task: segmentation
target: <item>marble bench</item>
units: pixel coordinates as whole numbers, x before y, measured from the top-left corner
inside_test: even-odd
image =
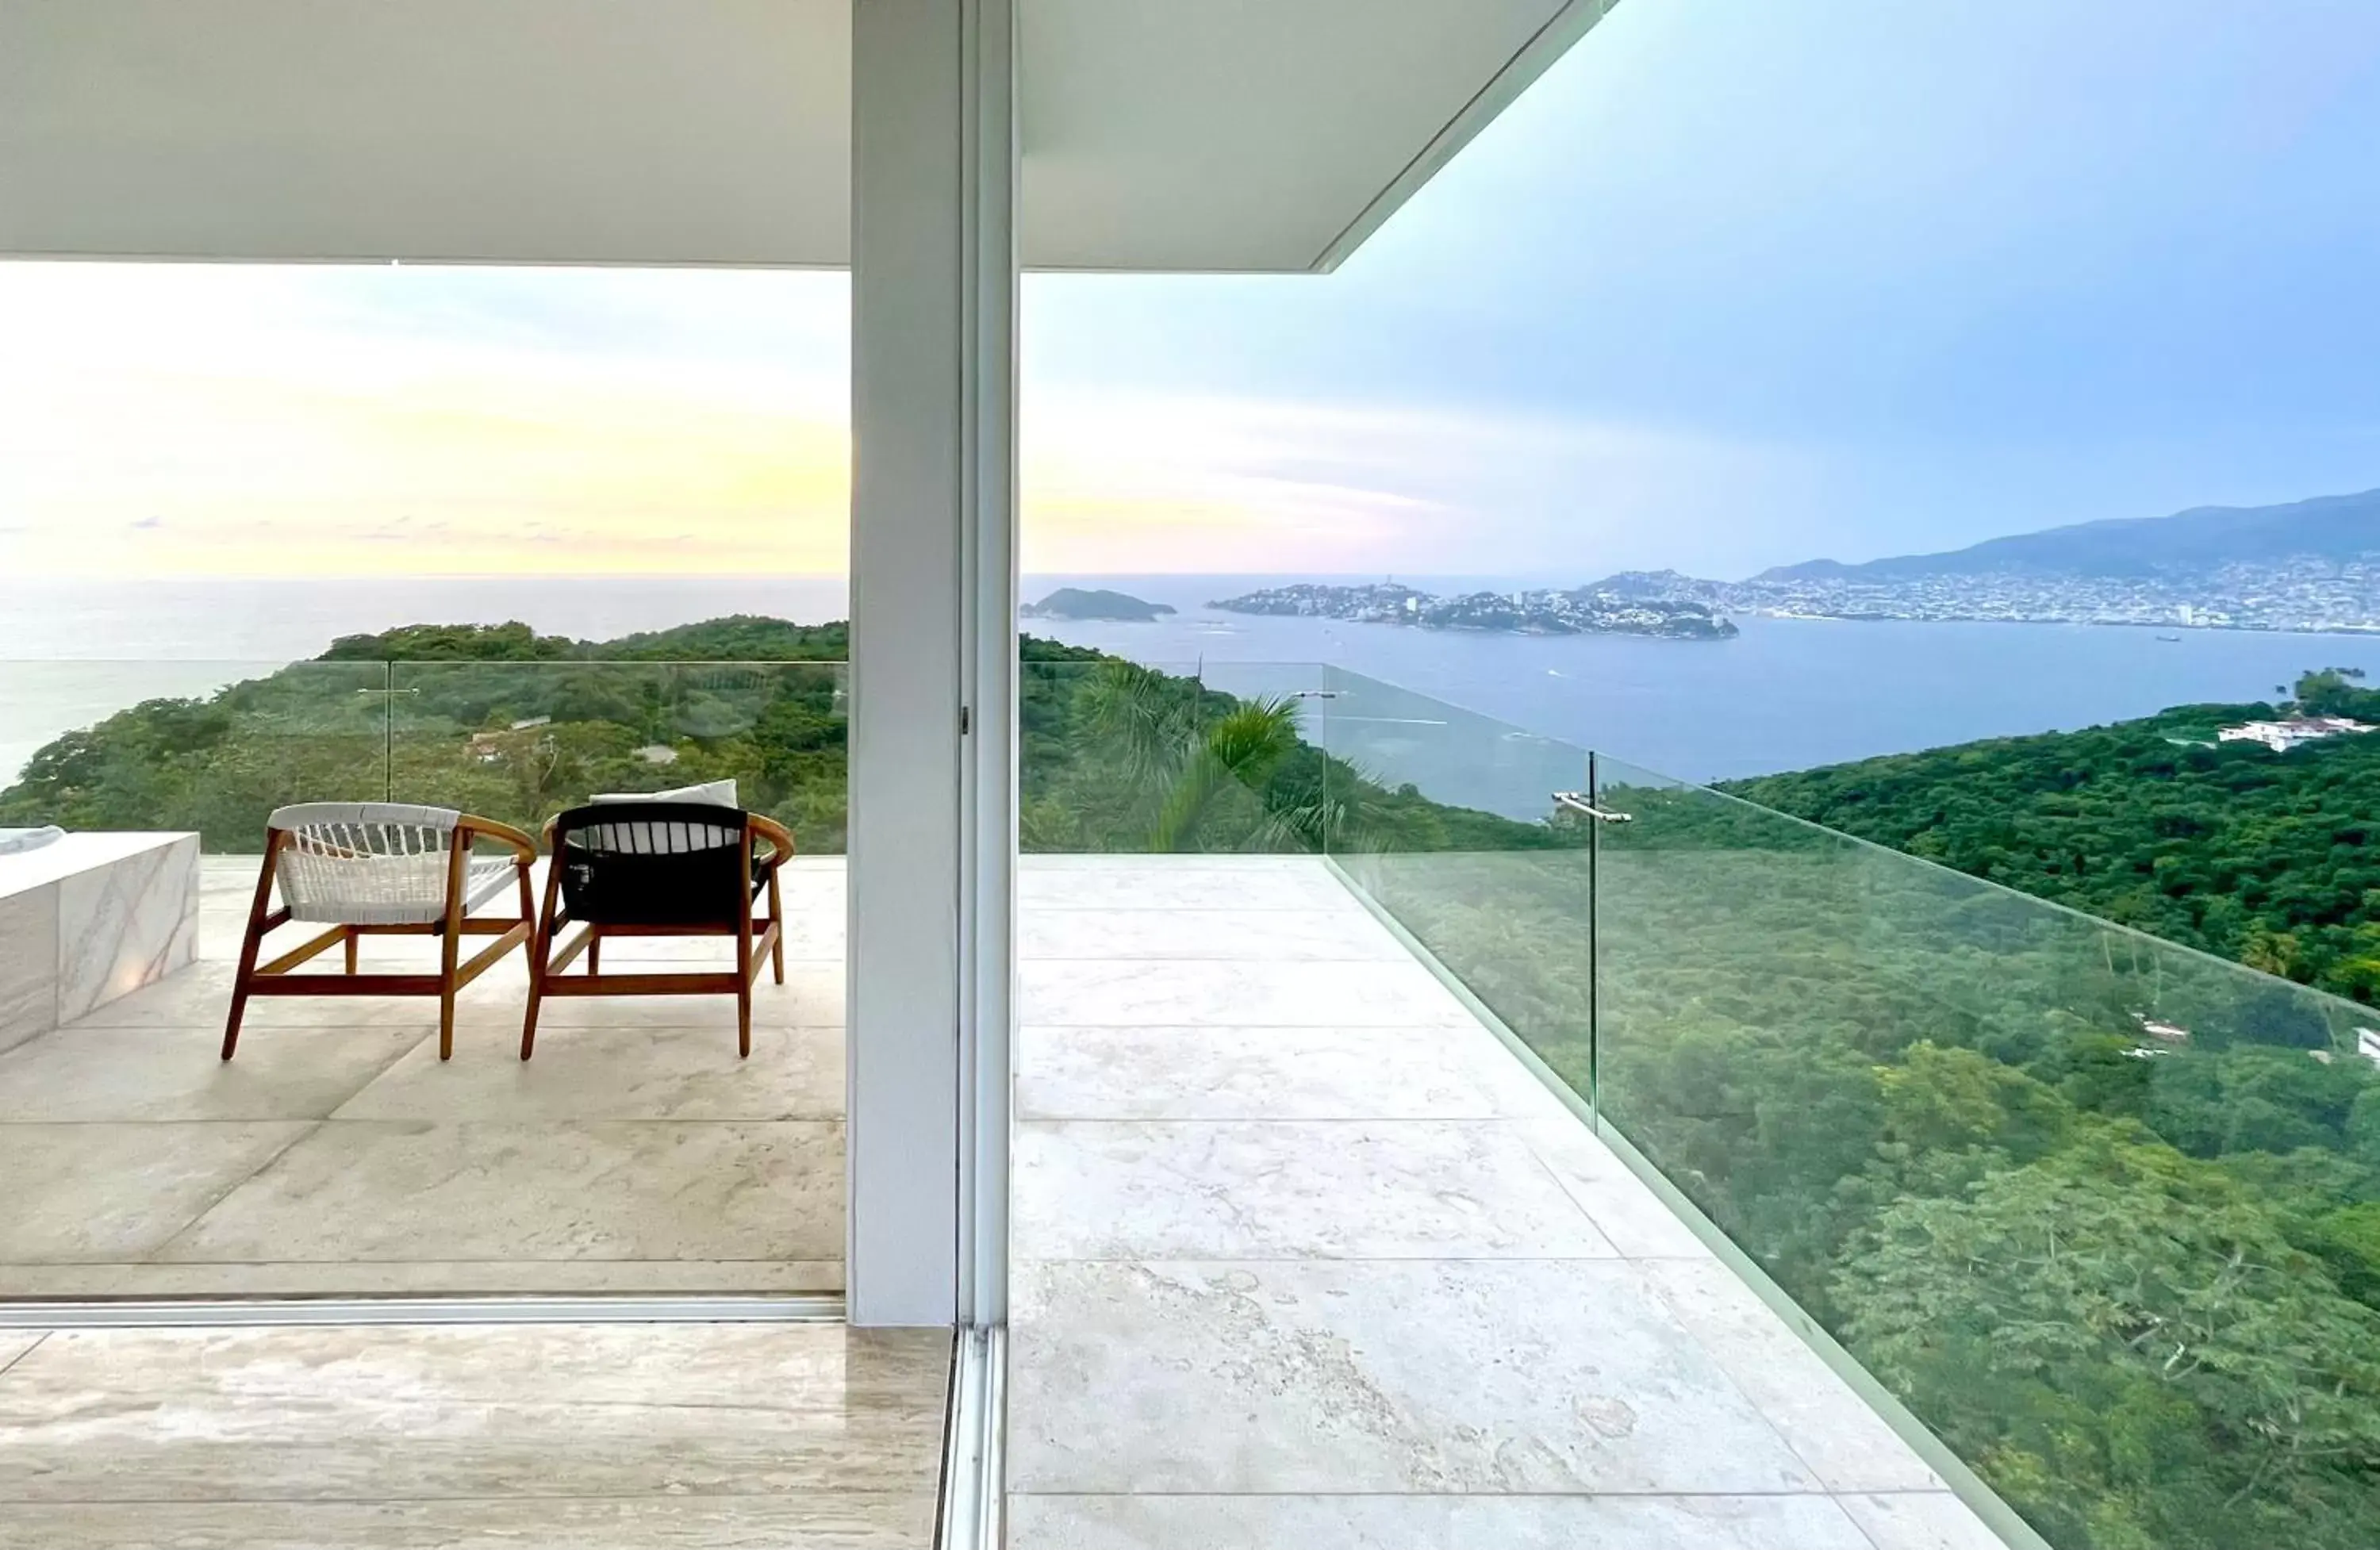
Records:
[[[195,958],[200,904],[200,839],[195,833],[70,833],[32,849],[0,856],[0,1050],[44,1033],[188,965]]]

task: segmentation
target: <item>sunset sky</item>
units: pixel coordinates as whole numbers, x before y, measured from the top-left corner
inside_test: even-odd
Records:
[[[1030,277],[1026,291],[1026,564],[1037,572],[1286,571],[1586,576],[1637,564],[1729,575],[1821,554],[1860,559],[2067,522],[2380,487],[2380,6],[2367,1],[2057,0],[1629,0],[1333,277]],[[845,558],[846,282],[837,274],[0,265],[0,570],[15,575],[839,572]]]

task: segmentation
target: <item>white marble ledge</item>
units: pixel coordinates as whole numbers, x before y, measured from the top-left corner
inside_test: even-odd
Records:
[[[196,958],[201,890],[200,840],[196,833],[74,833],[34,852],[0,860],[0,1049],[11,1047],[171,975]]]
[[[107,866],[140,854],[187,841],[195,858],[198,835],[174,831],[70,833],[34,851],[0,857],[0,899],[37,889],[74,875]]]

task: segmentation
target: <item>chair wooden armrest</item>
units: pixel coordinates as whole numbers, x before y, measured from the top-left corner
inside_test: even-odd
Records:
[[[771,862],[781,863],[791,858],[795,851],[794,837],[786,827],[773,819],[756,813],[747,813],[747,826],[756,836],[768,842],[771,847]]]
[[[460,819],[457,827],[467,844],[471,837],[485,837],[497,841],[512,849],[516,858],[525,861],[534,860],[538,851],[537,841],[523,830],[493,819],[467,815]]]

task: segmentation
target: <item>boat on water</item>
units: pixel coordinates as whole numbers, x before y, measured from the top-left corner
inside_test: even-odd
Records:
[[[2166,643],[2178,643],[2182,638],[2179,634],[2158,634],[2154,637],[2156,641]]]

